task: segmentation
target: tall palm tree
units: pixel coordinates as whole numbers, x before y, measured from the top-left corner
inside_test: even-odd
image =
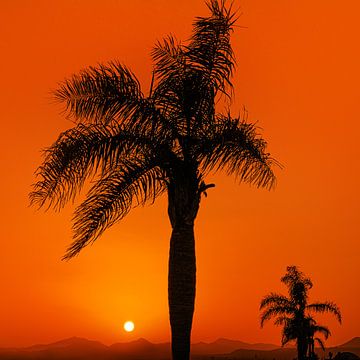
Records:
[[[55,93],[56,99],[63,103],[67,114],[75,119],[75,126],[61,134],[55,143],[46,150],[44,162],[37,172],[38,179],[31,194],[31,203],[58,209],[76,197],[88,178],[96,179],[85,199],[76,209],[74,215],[74,240],[63,259],[70,259],[76,255],[86,246],[94,242],[107,228],[120,220],[135,206],[154,202],[157,197],[166,192],[168,197],[168,214],[172,229],[169,260],[168,291],[173,360],[185,360],[189,358],[191,329],[194,307],[196,266],[195,261],[194,222],[198,212],[201,197],[213,184],[205,183],[205,178],[209,173],[224,170],[230,175],[235,175],[241,181],[269,189],[276,183],[272,167],[276,163],[266,151],[266,143],[258,134],[255,126],[238,117],[233,117],[229,111],[224,114],[215,112],[215,104],[221,95],[224,101],[232,96],[231,78],[234,68],[234,56],[230,41],[230,36],[235,20],[231,7],[226,7],[224,1],[210,0],[207,4],[211,15],[195,19],[192,36],[186,45],[179,43],[171,36],[158,43],[152,53],[154,71],[149,94],[145,96],[135,75],[126,67],[117,61],[89,68],[63,82]]]
[[[288,266],[286,274],[280,279],[288,288],[289,297],[275,293],[271,293],[263,298],[260,305],[260,310],[264,310],[261,314],[261,327],[263,327],[264,323],[272,318],[275,318],[274,324],[278,326],[283,326],[282,337],[282,346],[294,339],[297,344],[298,360],[305,360],[307,352],[310,357],[314,356],[314,343],[315,339],[323,348],[323,341],[319,338],[313,338],[316,332],[322,333],[327,339],[330,334],[329,328],[317,324],[311,313],[323,313],[327,312],[333,314],[341,324],[341,314],[339,309],[335,303],[328,301],[324,302],[308,303],[308,292],[313,286],[311,280],[298,270],[296,266]]]

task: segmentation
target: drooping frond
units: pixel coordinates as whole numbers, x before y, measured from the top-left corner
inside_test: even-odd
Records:
[[[231,4],[228,8],[225,0],[209,0],[207,4],[211,14],[209,17],[198,17],[193,26],[193,34],[188,49],[188,57],[195,68],[204,73],[208,81],[215,90],[227,94],[227,85],[232,89],[231,78],[235,62],[234,56],[230,41],[230,37],[235,21],[235,14],[232,10]]]
[[[142,205],[149,201],[153,201],[166,189],[166,185],[162,180],[165,176],[158,166],[155,158],[153,159],[133,159],[123,162],[120,168],[111,170],[107,176],[103,176],[91,189],[86,199],[77,209],[74,216],[74,241],[67,251],[63,259],[69,259],[79,253],[84,247],[93,242],[109,227],[124,217],[133,206]]]
[[[312,324],[311,329],[312,334],[319,333],[321,333],[324,337],[326,340],[331,334],[331,333],[328,327],[319,325],[313,325]]]
[[[240,181],[249,183],[259,187],[272,188],[275,184],[276,179],[272,169],[273,165],[281,166],[266,152],[266,142],[258,136],[257,129],[253,124],[247,123],[239,119],[233,119],[229,116],[218,115],[216,119],[216,124],[209,132],[207,136],[204,135],[204,140],[200,141],[199,150],[199,156],[202,161],[202,169],[206,172],[212,170],[217,171],[226,168],[228,175],[235,174]]]
[[[113,135],[109,129],[98,125],[91,126],[79,125],[62,133],[54,144],[44,151],[45,157],[43,165],[39,167],[36,174],[41,179],[33,185],[34,191],[30,194],[31,204],[38,204],[40,208],[47,202],[57,208],[62,207],[66,202],[74,197],[81,188],[86,178],[98,164],[102,157],[101,149],[109,140]]]
[[[141,91],[139,82],[134,74],[127,68],[118,62],[111,62],[106,65],[100,64],[96,67],[90,67],[82,71],[78,74],[60,84],[59,89],[54,92],[55,99],[65,104],[65,109],[68,114],[78,120],[88,120],[97,123],[107,123],[113,119],[121,117],[125,118],[135,110],[141,104],[143,97]]]
[[[321,303],[313,303],[306,306],[307,310],[320,313],[330,313],[334,315],[339,322],[340,324],[342,320],[340,309],[335,303],[328,301],[327,302]]]
[[[314,341],[316,341],[323,351],[325,351],[325,347],[324,343],[321,338],[316,337],[315,339],[314,337]]]
[[[260,316],[260,322],[262,328],[264,324],[264,323],[274,317],[279,316],[290,315],[294,312],[292,307],[288,307],[284,305],[274,305],[270,307],[269,307],[262,312]]]
[[[260,305],[260,309],[263,309],[264,307],[276,305],[286,306],[290,308],[294,306],[293,305],[289,299],[285,296],[278,294],[274,293],[270,293],[270,294],[264,297],[261,301]]]
[[[43,165],[38,168],[37,175],[40,179],[33,186],[33,191],[30,195],[31,204],[37,204],[40,208],[46,203],[58,210],[69,201],[73,200],[81,189],[86,179],[98,169],[101,164],[101,171],[124,158],[135,155],[140,152],[143,154],[150,153],[154,145],[154,139],[140,136],[123,130],[118,126],[113,125],[91,124],[90,125],[78,124],[76,127],[63,132],[52,146],[45,150],[45,159]]]

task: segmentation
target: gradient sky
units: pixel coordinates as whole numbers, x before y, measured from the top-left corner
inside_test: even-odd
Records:
[[[258,306],[262,296],[272,291],[286,292],[279,280],[288,265],[295,264],[312,278],[314,285],[309,300],[334,300],[341,308],[344,320],[342,327],[329,317],[320,317],[321,322],[331,327],[333,334],[327,344],[338,344],[360,334],[359,236],[360,192],[359,139],[360,99],[359,0],[234,0],[241,14],[233,39],[238,65],[235,81],[236,96],[233,108],[235,115],[246,105],[251,120],[258,123],[273,155],[285,166],[278,174],[278,184],[275,191],[256,190],[223,175],[209,176],[208,181],[217,183],[202,202],[196,225],[198,276],[196,306],[193,329],[193,341],[209,341],[225,337],[251,342],[280,342],[280,331],[270,324],[260,330]],[[60,114],[60,108],[52,103],[49,93],[61,80],[87,66],[115,59],[122,61],[134,71],[147,89],[151,71],[149,52],[155,42],[171,32],[184,41],[189,37],[194,16],[208,14],[202,0],[85,0],[0,0],[1,64],[1,88],[0,197],[1,241],[0,264],[1,291],[0,302],[0,346],[22,346],[53,341],[72,336],[81,336],[109,343],[144,337],[153,342],[168,341],[170,336],[167,303],[167,266],[170,229],[164,196],[152,207],[138,208],[70,262],[59,261],[71,239],[71,214],[74,207],[70,204],[61,213],[37,211],[28,207],[28,194],[35,179],[33,173],[42,160],[40,150],[54,142],[59,133],[73,125]],[[136,332],[125,334],[121,325],[129,318],[136,323]]]

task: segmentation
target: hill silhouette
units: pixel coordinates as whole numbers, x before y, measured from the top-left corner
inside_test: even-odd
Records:
[[[170,359],[170,343],[152,343],[145,339],[141,338],[132,342],[117,343],[107,346],[99,342],[76,337],[66,339],[48,344],[40,344],[22,348],[6,348],[0,349],[0,360],[9,360],[95,360],[166,360]],[[271,344],[265,344],[261,343],[251,344],[242,341],[221,338],[209,343],[201,342],[192,344],[192,359],[227,359],[225,358],[248,360],[258,359],[265,360],[291,360],[296,356],[296,352],[295,348],[284,348]],[[335,347],[327,348],[326,352],[331,351],[335,355],[339,352],[352,352],[360,357],[360,337],[356,337],[341,345]],[[318,353],[323,357],[323,353],[317,348]]]
[[[354,338],[347,342],[341,345],[342,348],[360,348],[360,337],[354,337]]]
[[[279,346],[272,344],[265,344],[261,343],[251,344],[236,340],[232,340],[223,338],[220,338],[215,341],[210,343],[203,342],[192,344],[192,354],[223,354],[230,353],[234,351],[239,349],[258,350],[271,350],[279,348]]]

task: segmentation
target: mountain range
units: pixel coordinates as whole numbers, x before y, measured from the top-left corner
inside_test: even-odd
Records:
[[[100,342],[88,340],[83,338],[74,337],[53,343],[44,345],[36,345],[24,348],[6,348],[0,349],[0,359],[3,360],[66,360],[155,360],[165,360],[170,359],[170,343],[160,343],[154,344],[142,338],[135,341],[123,343],[117,343],[107,346]],[[260,360],[290,360],[296,358],[296,352],[295,348],[282,348],[276,345],[260,343],[251,344],[240,341],[222,338],[210,343],[201,342],[192,344],[192,359],[224,359],[229,358],[234,359],[251,360],[255,359]],[[334,355],[338,352],[342,352],[346,351],[354,353],[360,356],[360,337],[356,337],[339,346],[328,348],[327,352],[331,351]]]

